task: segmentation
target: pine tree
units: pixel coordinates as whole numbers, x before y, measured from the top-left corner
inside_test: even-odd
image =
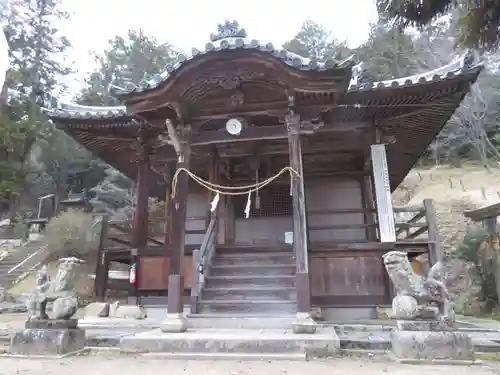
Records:
[[[4,106],[0,120],[0,198],[5,202],[11,202],[17,198],[25,186],[26,175],[29,171],[28,158],[33,145],[38,137],[42,137],[54,129],[42,111],[42,107],[50,107],[52,94],[60,87],[61,76],[69,74],[70,70],[62,65],[61,58],[70,45],[69,41],[64,37],[59,35],[59,31],[55,25],[60,20],[65,19],[69,16],[62,9],[60,0],[12,0],[0,8],[0,17],[6,26],[5,31],[10,49],[11,68],[6,81],[6,87],[11,93],[8,105]]]

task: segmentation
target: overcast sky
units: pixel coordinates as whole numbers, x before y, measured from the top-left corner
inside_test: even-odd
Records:
[[[67,59],[75,62],[74,68],[80,72],[75,79],[79,80],[94,66],[89,50],[101,51],[106,47],[107,41],[117,34],[125,34],[127,30],[141,28],[157,38],[160,42],[167,41],[182,50],[203,46],[208,39],[209,34],[215,31],[217,22],[236,19],[247,31],[249,37],[265,42],[272,42],[278,45],[291,38],[298,32],[303,21],[312,20],[331,30],[332,36],[340,40],[345,40],[353,47],[366,41],[370,23],[375,21],[377,17],[374,0],[289,0],[285,1],[273,0],[230,1],[224,0],[187,0],[171,2],[163,0],[63,0],[64,7],[72,14],[71,21],[61,25],[61,32],[68,36],[74,46]]]

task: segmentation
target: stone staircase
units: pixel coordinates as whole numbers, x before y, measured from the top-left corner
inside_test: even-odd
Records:
[[[205,286],[198,304],[198,310],[201,315],[222,315],[227,316],[244,315],[295,316],[296,306],[295,273],[296,268],[291,248],[218,247],[216,251],[208,274],[205,281]]]
[[[44,259],[43,243],[39,240],[31,240],[11,250],[6,258],[0,262],[0,285],[6,289],[10,288],[21,275],[29,271]]]

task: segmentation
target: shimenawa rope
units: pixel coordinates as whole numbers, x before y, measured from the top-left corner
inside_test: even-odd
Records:
[[[211,183],[201,178],[185,168],[179,168],[174,175],[172,181],[172,198],[175,197],[178,177],[181,172],[184,172],[196,182],[210,191],[217,193],[211,203],[211,212],[215,211],[218,203],[220,195],[227,195],[231,196],[244,195],[248,195],[247,203],[245,209],[245,218],[249,217],[251,201],[251,194],[260,190],[270,184],[284,173],[288,172],[290,175],[290,181],[295,176],[300,178],[300,174],[288,165],[275,175],[263,181],[251,185],[237,186],[236,187],[230,186],[225,186]],[[223,191],[225,190],[231,190],[229,191]],[[244,190],[242,191],[236,191],[238,190]]]

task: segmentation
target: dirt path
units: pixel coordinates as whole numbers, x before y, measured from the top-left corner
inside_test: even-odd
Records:
[[[7,375],[19,374],[26,375],[107,375],[112,374],[129,375],[163,373],[191,375],[241,375],[252,374],[259,375],[264,374],[275,375],[302,375],[306,373],[312,373],[319,375],[349,374],[361,371],[366,374],[373,375],[385,374],[396,375],[419,375],[423,373],[427,375],[443,375],[451,372],[455,375],[465,375],[473,371],[477,375],[497,375],[499,371],[487,366],[476,366],[472,369],[465,366],[451,366],[403,365],[356,360],[341,359],[337,360],[304,362],[289,362],[285,361],[269,362],[208,361],[183,361],[137,358],[74,357],[69,359],[59,360],[10,359],[0,358],[0,375]]]

